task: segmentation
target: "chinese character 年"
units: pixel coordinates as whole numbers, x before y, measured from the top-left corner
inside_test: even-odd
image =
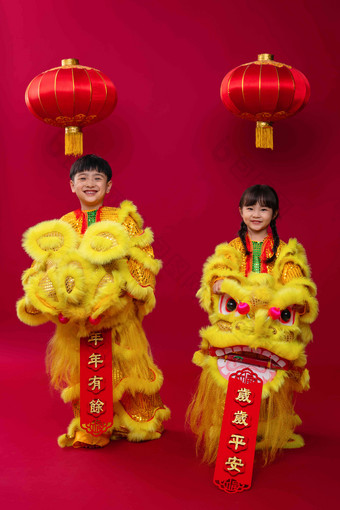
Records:
[[[97,354],[93,353],[89,356],[89,360],[88,365],[94,364],[95,368],[99,367],[98,366],[98,364],[102,364],[103,362],[102,357],[101,359],[101,354]]]

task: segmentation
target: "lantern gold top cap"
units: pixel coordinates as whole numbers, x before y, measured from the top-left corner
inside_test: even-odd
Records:
[[[74,58],[71,58],[67,59],[62,59],[61,64],[62,66],[77,65],[79,64],[79,60]]]
[[[263,54],[258,54],[258,61],[274,60],[274,55],[267,53],[261,53]]]

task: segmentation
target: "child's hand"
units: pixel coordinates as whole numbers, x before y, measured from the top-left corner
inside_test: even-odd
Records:
[[[223,280],[217,280],[214,284],[212,289],[213,291],[213,293],[218,294],[220,293],[221,287]]]

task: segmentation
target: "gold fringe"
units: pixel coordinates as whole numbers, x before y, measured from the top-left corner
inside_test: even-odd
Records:
[[[203,462],[213,463],[216,459],[224,410],[225,396],[226,392],[216,384],[207,370],[203,369],[197,390],[187,411],[186,420],[192,431],[197,436],[196,450],[202,457]],[[293,435],[294,428],[302,422],[294,411],[294,405],[292,397],[294,389],[294,382],[288,379],[286,383],[277,393],[273,393],[266,399],[262,400],[260,412],[257,443],[256,448],[262,450],[262,456],[265,464],[272,462],[277,452],[286,446]]]
[[[256,147],[259,148],[265,148],[273,150],[273,128],[269,123],[265,122],[257,122],[256,125]]]
[[[80,129],[81,128],[75,127],[66,127],[65,130],[65,155],[76,156],[81,156],[83,153],[83,134]]]
[[[189,406],[186,415],[186,422],[190,427],[192,431],[197,438],[196,447],[196,453],[202,456],[203,462],[212,463],[216,460],[224,408],[225,396],[226,392],[223,388],[219,387],[211,377],[207,370],[203,370],[197,390]]]

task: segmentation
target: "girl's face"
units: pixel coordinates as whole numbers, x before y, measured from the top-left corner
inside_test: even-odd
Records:
[[[256,204],[252,205],[244,206],[239,209],[242,218],[248,229],[249,236],[251,237],[253,233],[257,237],[262,234],[264,238],[267,233],[267,230],[270,223],[273,218],[273,210],[270,208],[265,206],[261,206],[258,201]]]

